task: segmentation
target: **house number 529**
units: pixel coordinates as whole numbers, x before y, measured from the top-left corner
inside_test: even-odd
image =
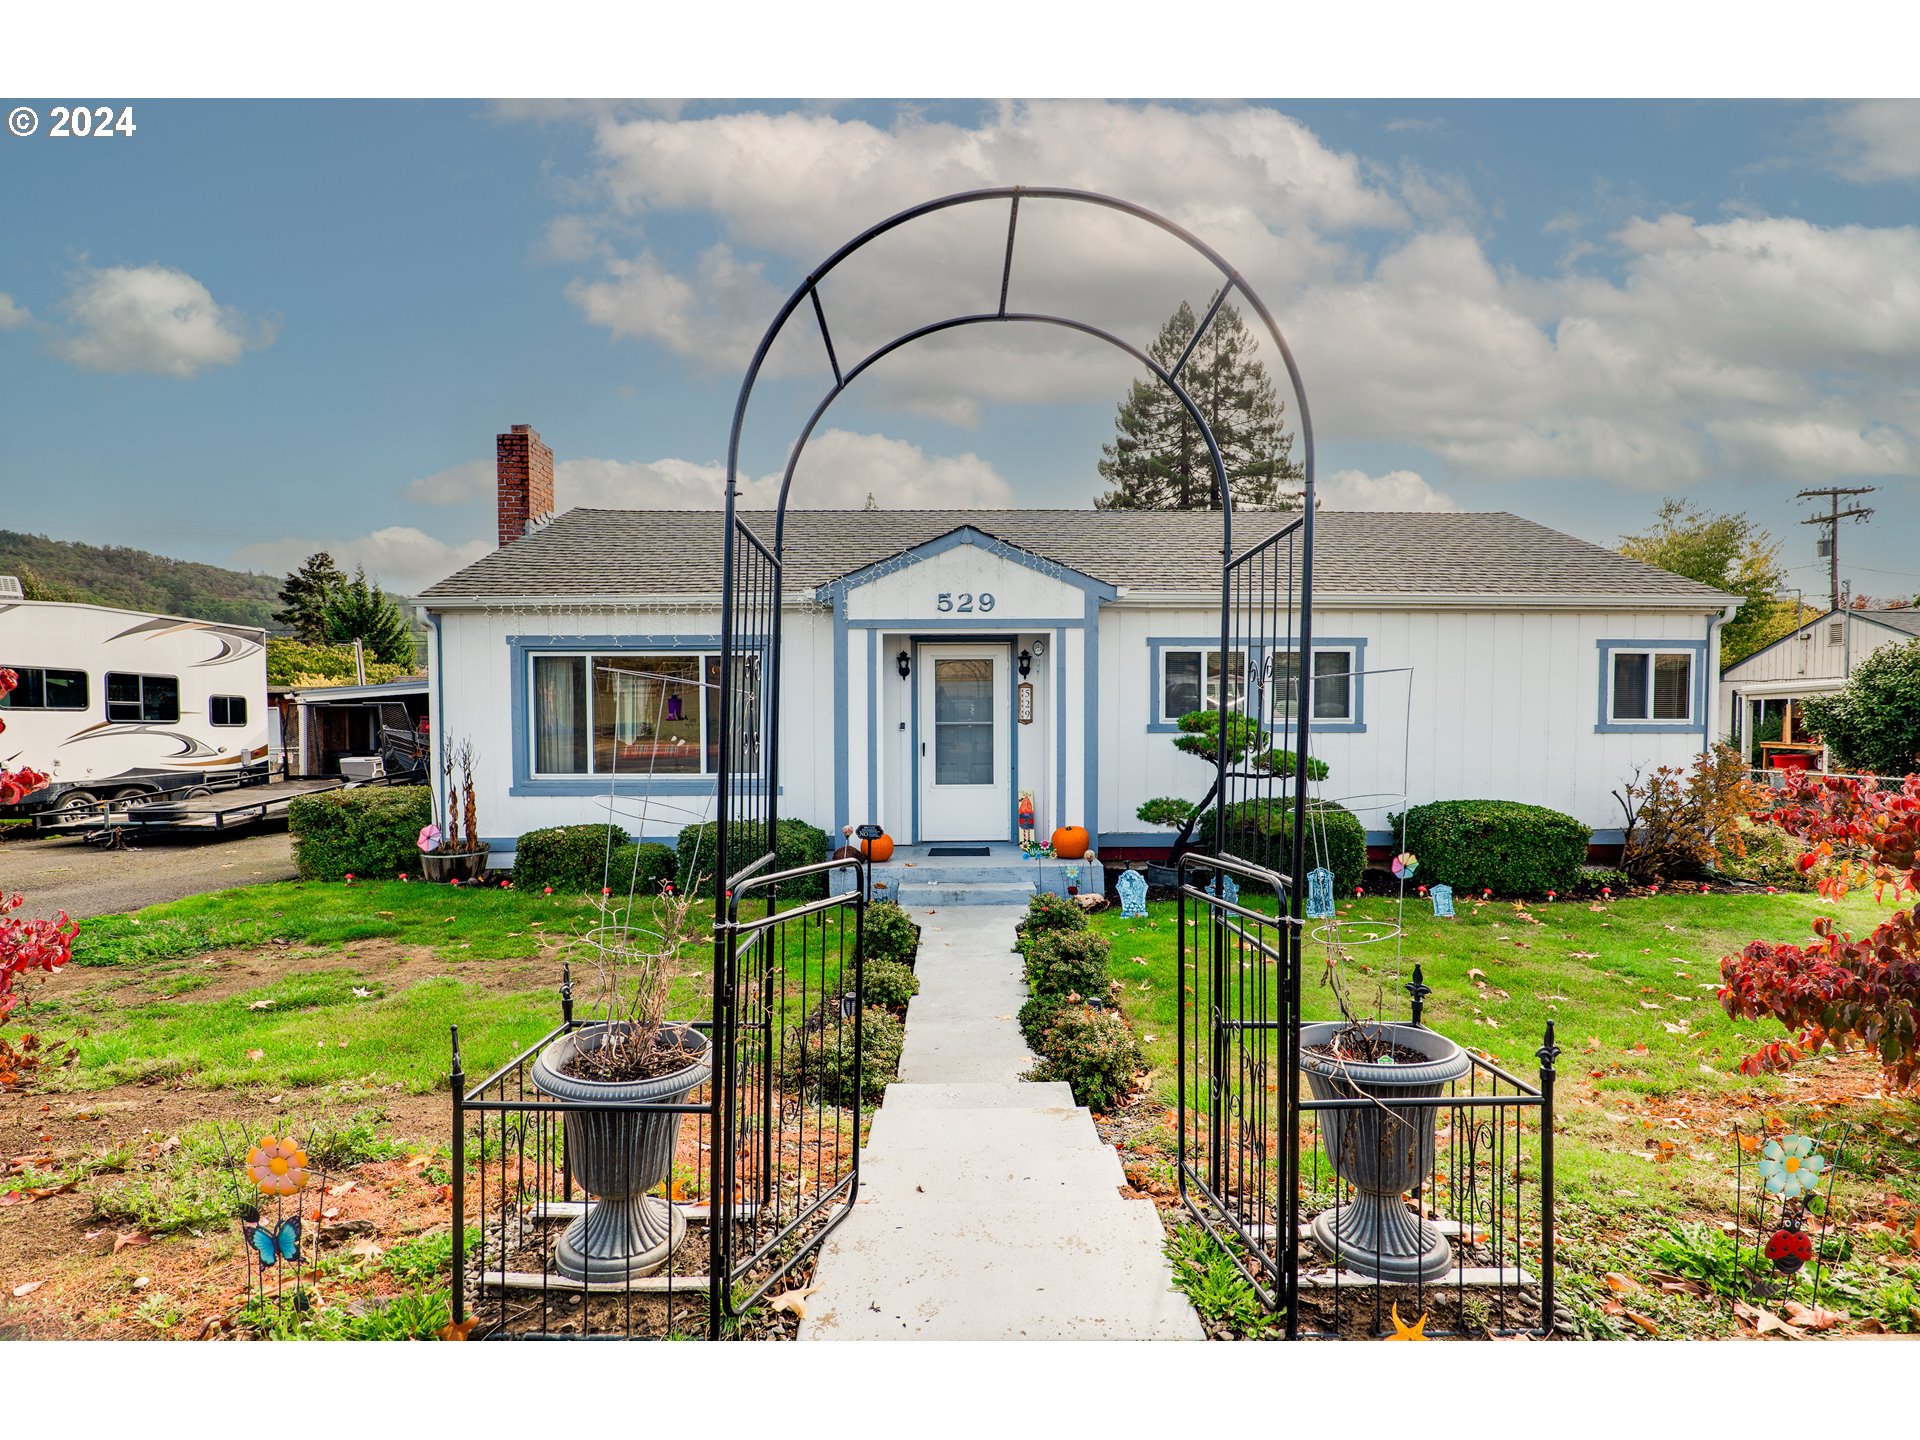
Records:
[[[993,610],[996,602],[991,592],[969,593],[938,592],[936,600],[937,611],[962,613],[989,612]]]

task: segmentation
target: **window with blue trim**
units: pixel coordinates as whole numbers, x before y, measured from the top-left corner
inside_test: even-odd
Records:
[[[1353,685],[1357,668],[1355,651],[1348,648],[1325,648],[1315,645],[1313,652],[1312,717],[1317,720],[1353,720],[1355,713]],[[1298,683],[1298,656],[1296,651],[1269,652],[1263,665],[1263,682],[1268,685],[1272,697],[1269,723],[1277,725],[1291,722],[1295,717],[1295,701]]]
[[[1693,721],[1695,654],[1690,650],[1631,649],[1617,648],[1610,651],[1608,716],[1611,723],[1685,724]]]
[[[1219,708],[1222,652],[1217,648],[1208,650],[1197,648],[1166,648],[1161,653],[1161,709],[1158,718],[1162,723],[1173,724],[1191,712]],[[1236,709],[1244,706],[1246,691],[1246,652],[1235,650],[1226,668],[1228,679],[1228,704]]]
[[[678,652],[598,655],[541,653],[531,656],[531,768],[535,776],[709,774],[718,770],[720,656]]]

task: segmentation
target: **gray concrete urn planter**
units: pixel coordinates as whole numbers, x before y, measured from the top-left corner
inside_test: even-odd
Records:
[[[1434,1166],[1437,1107],[1411,1107],[1397,1102],[1435,1097],[1471,1071],[1471,1058],[1455,1042],[1421,1027],[1395,1023],[1380,1027],[1393,1043],[1424,1056],[1424,1061],[1393,1064],[1344,1061],[1307,1053],[1309,1047],[1331,1040],[1339,1022],[1302,1025],[1300,1064],[1315,1100],[1366,1098],[1380,1103],[1361,1108],[1318,1112],[1323,1147],[1336,1174],[1355,1188],[1354,1200],[1318,1215],[1309,1229],[1316,1244],[1348,1270],[1390,1283],[1432,1283],[1453,1268],[1452,1248],[1437,1227],[1416,1215],[1403,1197],[1430,1174]]]
[[[597,1047],[608,1035],[607,1025],[590,1026],[562,1037],[540,1054],[533,1067],[534,1082],[541,1093],[571,1103],[605,1103],[609,1109],[564,1111],[566,1146],[574,1177],[595,1202],[560,1237],[554,1255],[555,1272],[572,1281],[616,1284],[661,1270],[686,1235],[686,1220],[669,1200],[645,1194],[669,1177],[683,1116],[677,1113],[640,1110],[635,1106],[680,1104],[709,1077],[712,1065],[711,1044],[706,1036],[686,1025],[667,1025],[662,1030],[683,1048],[689,1063],[675,1072],[644,1080],[613,1082],[579,1078],[562,1073],[578,1047]]]
[[[442,851],[423,852],[421,858],[423,878],[430,883],[445,883],[449,881],[467,882],[485,875],[490,847],[484,844],[478,850],[451,853]]]

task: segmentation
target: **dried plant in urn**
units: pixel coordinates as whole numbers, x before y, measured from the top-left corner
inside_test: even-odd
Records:
[[[643,909],[631,896],[620,906],[602,897],[595,924],[574,942],[575,959],[593,979],[587,1007],[595,1015],[542,1051],[532,1071],[538,1090],[558,1100],[595,1107],[565,1112],[566,1145],[575,1177],[596,1203],[561,1236],[554,1257],[556,1272],[573,1281],[618,1281],[653,1274],[665,1264],[686,1234],[686,1220],[668,1199],[646,1194],[670,1177],[683,1116],[667,1107],[680,1105],[710,1077],[712,1061],[710,1039],[691,1025],[664,1020],[683,946],[699,940],[692,894],[679,894],[669,882]]]
[[[424,878],[437,882],[464,882],[483,877],[490,847],[480,840],[474,774],[475,753],[470,740],[462,740],[457,746],[447,745],[442,752],[439,818],[420,832],[419,843]]]

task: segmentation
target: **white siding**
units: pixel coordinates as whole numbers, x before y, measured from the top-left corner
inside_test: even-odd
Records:
[[[1206,762],[1176,752],[1170,735],[1147,730],[1157,701],[1149,640],[1218,634],[1217,610],[1122,601],[1099,612],[1097,805],[1088,805],[1081,734],[1090,701],[1084,630],[1063,622],[1085,617],[1081,590],[985,551],[961,546],[850,591],[845,675],[835,669],[835,617],[825,606],[794,606],[785,612],[780,811],[832,830],[839,822],[835,769],[845,764],[847,820],[875,818],[899,839],[912,835],[911,687],[898,680],[895,656],[916,636],[1009,638],[1016,650],[1047,642],[1034,664],[1035,721],[1017,731],[1019,786],[1035,791],[1040,832],[1094,819],[1103,835],[1166,837],[1136,820],[1137,806],[1156,795],[1201,796],[1209,780]],[[1606,833],[1621,824],[1612,793],[1637,765],[1686,764],[1701,748],[1701,729],[1674,734],[1598,733],[1601,640],[1708,641],[1705,614],[1655,611],[1326,609],[1315,616],[1316,635],[1364,640],[1364,732],[1316,732],[1314,750],[1333,770],[1322,793],[1350,800],[1370,830],[1383,831],[1387,810],[1444,798],[1506,798],[1552,806]],[[512,794],[511,636],[716,635],[718,612],[543,611],[445,612],[433,661],[434,729],[443,738],[471,737],[479,755],[481,833],[506,840],[530,828],[592,820],[607,814],[606,795]],[[967,630],[931,625],[961,618],[937,607],[937,595],[970,586],[996,594],[995,609]],[[644,828],[649,835],[671,837],[692,809],[711,815],[711,798],[678,796]],[[845,760],[835,745],[835,687],[844,686],[848,704]],[[618,812],[630,830],[639,830],[640,801],[623,796]],[[868,734],[881,745],[869,794]],[[1058,707],[1065,707],[1067,749],[1060,760]]]
[[[1545,805],[1569,813],[1601,832],[1619,828],[1621,815],[1611,793],[1637,765],[1685,764],[1702,749],[1700,728],[1684,734],[1598,733],[1601,639],[1706,641],[1707,617],[1677,612],[1587,612],[1536,610],[1325,610],[1314,616],[1317,636],[1365,639],[1364,732],[1315,734],[1312,749],[1332,770],[1322,794],[1347,798],[1371,831],[1382,831],[1402,792],[1411,804],[1454,798],[1499,798]],[[1174,750],[1171,736],[1146,730],[1154,689],[1148,641],[1152,636],[1196,636],[1218,629],[1214,612],[1111,606],[1102,615],[1101,827],[1106,833],[1153,834],[1133,816],[1143,800],[1164,794],[1198,799],[1210,781],[1207,763]]]

